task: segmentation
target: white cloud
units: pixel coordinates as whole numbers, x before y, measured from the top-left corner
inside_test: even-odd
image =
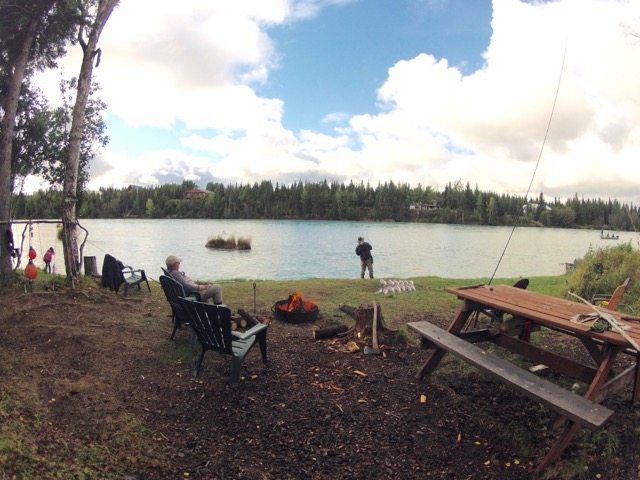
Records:
[[[377,92],[379,104],[371,106],[372,112],[348,118],[338,112],[317,120],[336,125],[334,136],[305,130],[296,134],[283,126],[282,119],[287,107],[281,99],[259,97],[254,89],[277,66],[279,54],[267,28],[303,19],[309,23],[326,6],[344,4],[349,0],[258,0],[239,2],[192,1],[178,8],[168,0],[138,0],[122,3],[109,20],[102,37],[102,64],[95,74],[111,113],[131,125],[160,127],[177,136],[172,127],[179,123],[187,129],[180,133],[182,150],[155,152],[152,144],[140,157],[108,151],[94,164],[92,186],[179,181],[183,178],[237,182],[332,179],[379,182],[392,180],[441,188],[459,178],[485,190],[523,194],[528,187],[542,149],[564,61],[557,101],[533,186],[533,194],[542,190],[546,196],[612,196],[637,203],[637,179],[640,173],[640,92],[637,87],[640,76],[640,46],[624,34],[623,24],[640,17],[640,3],[623,0],[562,0],[526,3],[516,0],[493,0],[492,39],[484,54],[484,68],[465,76],[445,59],[437,59],[427,52],[389,66],[388,76]],[[64,64],[79,65],[72,57]]]
[[[483,189],[522,193],[526,190],[541,151],[557,88],[566,43],[566,58],[556,105],[533,191],[542,189],[550,196],[566,196],[585,183],[590,194],[607,196],[608,178],[616,177],[615,190],[622,196],[633,199],[636,189],[633,172],[638,173],[638,162],[633,160],[638,148],[638,94],[633,84],[640,76],[639,51],[625,39],[619,22],[639,11],[625,2],[577,1],[525,4],[515,0],[494,0],[493,39],[485,55],[486,66],[466,78],[455,68],[424,54],[408,61],[400,62],[390,69],[389,78],[379,90],[379,97],[387,111],[370,120],[366,128],[367,136],[378,155],[388,159],[395,150],[397,157],[405,150],[426,152],[423,156],[413,155],[415,164],[406,166],[408,171],[436,172],[436,181],[422,182],[439,186],[459,178],[479,183]],[[435,146],[443,138],[448,138],[450,153],[446,154],[436,148],[425,150],[425,142]],[[386,155],[379,150],[392,140],[399,144]],[[610,169],[617,169],[619,173],[609,176]],[[471,153],[463,156],[457,155],[458,151]]]

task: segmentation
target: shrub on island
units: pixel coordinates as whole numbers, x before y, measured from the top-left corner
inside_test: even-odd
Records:
[[[218,235],[218,236],[209,238],[205,245],[207,248],[218,249],[226,249],[231,250],[235,249],[240,250],[251,250],[251,237],[240,237],[236,240],[235,236]]]

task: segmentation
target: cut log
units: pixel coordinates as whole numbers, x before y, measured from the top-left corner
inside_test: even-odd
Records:
[[[355,308],[344,304],[340,304],[339,307],[340,310],[355,318],[355,314],[356,310]]]
[[[323,339],[332,338],[348,331],[349,327],[345,325],[335,325],[320,329],[313,330],[313,338],[317,340]]]
[[[244,319],[245,319],[248,324],[252,327],[261,323],[258,320],[243,309],[238,309],[238,314]]]
[[[234,314],[232,314],[232,322],[234,322],[235,323],[237,328],[245,329],[247,327],[248,323],[245,319],[238,315]]]

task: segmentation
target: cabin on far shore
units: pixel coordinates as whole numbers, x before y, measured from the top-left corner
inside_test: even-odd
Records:
[[[184,198],[189,200],[194,199],[200,199],[205,198],[207,194],[210,194],[214,192],[212,192],[198,188],[193,188],[189,190],[187,190],[184,194]]]

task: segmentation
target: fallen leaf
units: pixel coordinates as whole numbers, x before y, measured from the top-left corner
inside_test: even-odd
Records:
[[[349,341],[345,346],[346,350],[353,353],[356,352],[358,352],[360,349],[357,344],[353,341]]]

